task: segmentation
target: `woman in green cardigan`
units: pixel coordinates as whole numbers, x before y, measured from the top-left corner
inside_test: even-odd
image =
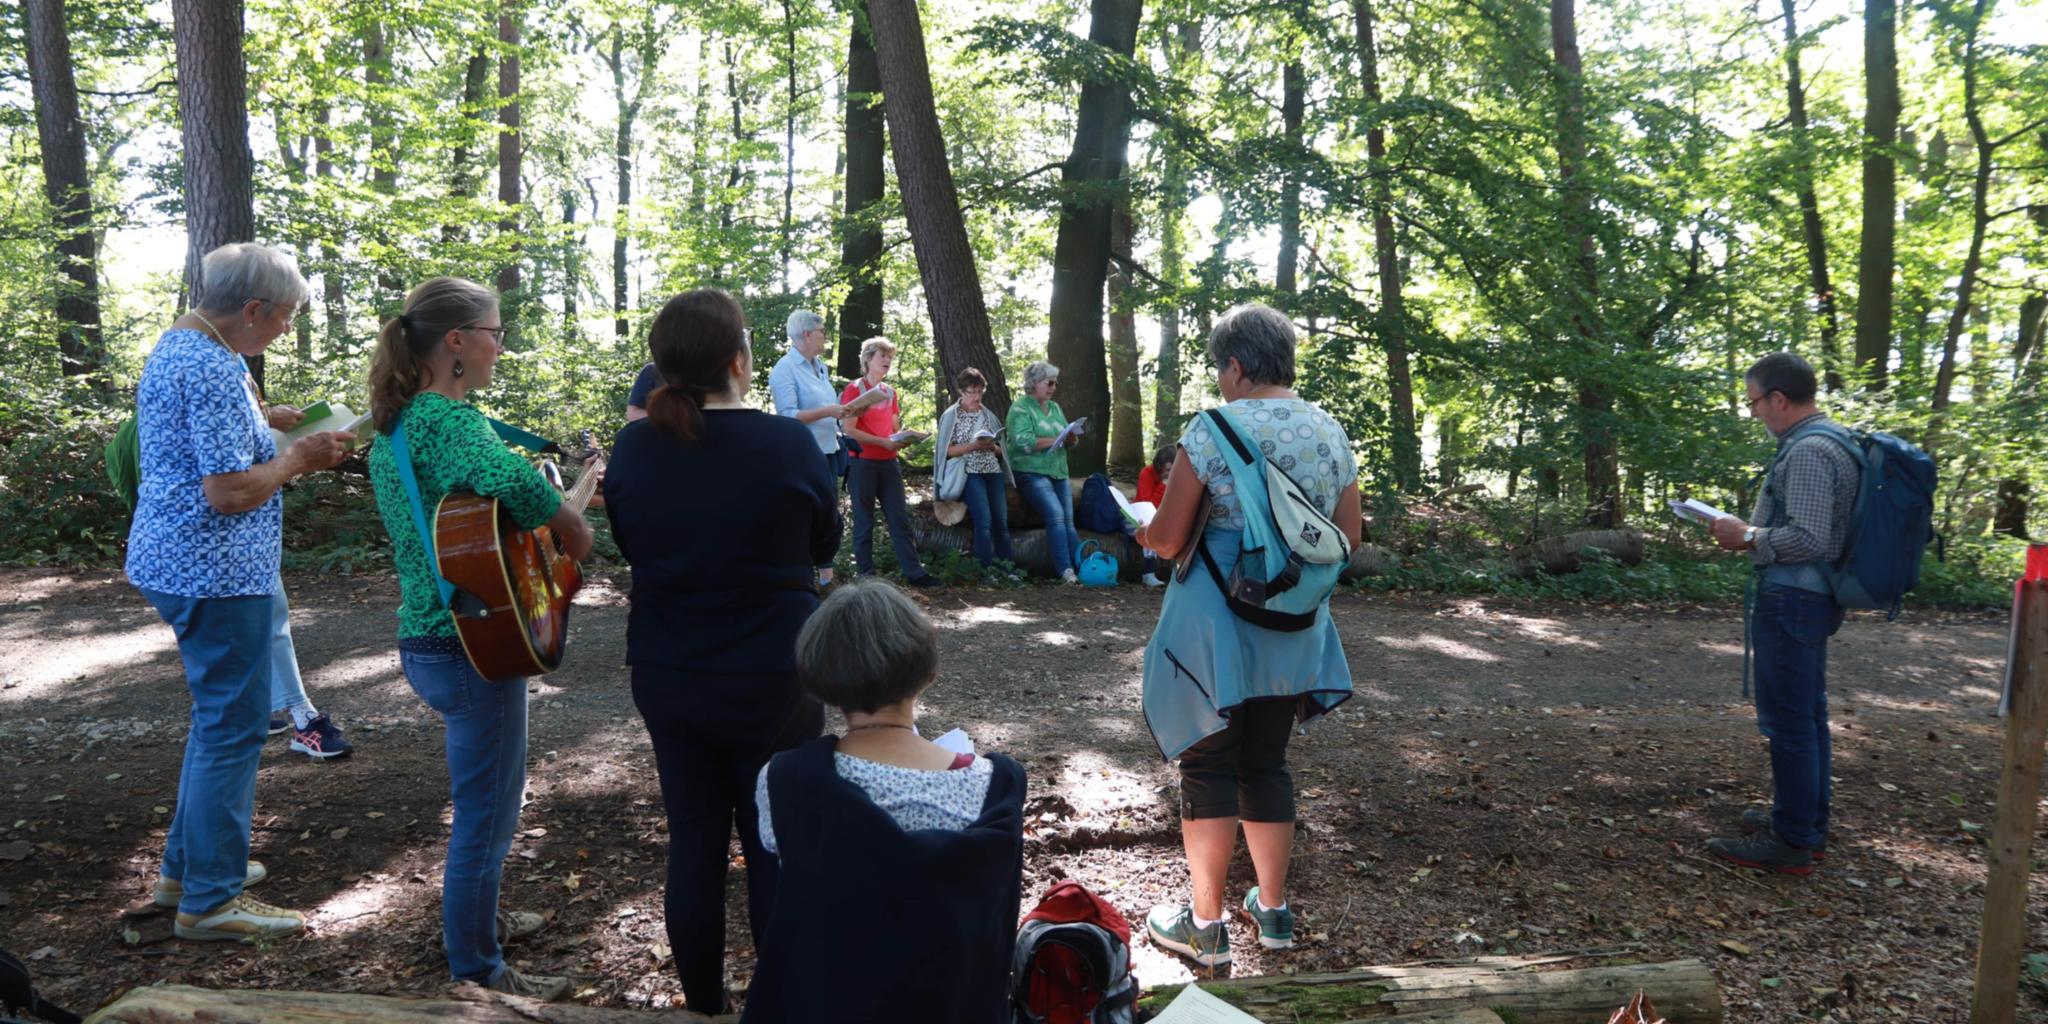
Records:
[[[1020,495],[1037,511],[1046,524],[1047,544],[1053,566],[1063,583],[1078,584],[1074,558],[1079,541],[1074,524],[1073,502],[1065,448],[1074,445],[1079,433],[1068,434],[1062,447],[1056,440],[1068,426],[1065,415],[1052,396],[1058,385],[1059,368],[1043,360],[1029,363],[1024,374],[1025,396],[1014,403],[1006,419],[1010,461]]]

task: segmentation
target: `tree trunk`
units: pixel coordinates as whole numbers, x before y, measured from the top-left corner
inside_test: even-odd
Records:
[[[1896,170],[1893,149],[1896,143],[1900,103],[1896,61],[1896,0],[1866,0],[1864,41],[1866,90],[1862,184],[1862,236],[1859,260],[1855,356],[1856,365],[1875,390],[1885,388],[1892,340],[1893,290],[1895,243]]]
[[[938,122],[916,0],[869,0],[868,8],[885,98],[884,107],[903,204],[924,290],[941,372],[948,380],[967,367],[979,368],[990,380],[985,402],[1005,413],[1011,404],[1006,377],[995,352],[984,298]]]
[[[1124,172],[1132,105],[1126,88],[1113,80],[1090,80],[1081,87],[1073,146],[1062,173],[1063,193],[1054,252],[1047,359],[1061,369],[1060,405],[1070,419],[1088,418],[1088,426],[1067,456],[1074,477],[1090,475],[1104,467],[1110,404],[1105,362],[1103,297],[1111,240],[1111,222]],[[1141,0],[1091,0],[1090,41],[1111,53],[1133,55]]]
[[[1411,493],[1421,487],[1421,447],[1417,430],[1407,344],[1403,282],[1392,215],[1391,187],[1386,162],[1386,133],[1376,120],[1367,131],[1368,158],[1373,180],[1371,201],[1381,306],[1377,332],[1386,351],[1392,419],[1393,465],[1398,487]],[[1370,0],[1354,0],[1354,18],[1361,63],[1361,78],[1365,101],[1375,109],[1383,101],[1378,76],[1374,13]]]
[[[189,244],[184,271],[188,301],[202,280],[201,260],[212,250],[226,244],[254,240],[253,158],[248,141],[246,70],[243,51],[243,6],[241,0],[173,0],[176,78],[184,169],[183,195]],[[260,354],[246,359],[260,389],[263,379],[263,358]]]
[[[496,288],[509,304],[517,304],[522,281],[521,246],[518,237],[522,201],[523,140],[521,116],[520,50],[522,45],[522,20],[521,0],[502,0],[497,22],[497,30],[501,51],[498,69],[498,201],[501,206],[501,218],[497,225],[500,235],[509,240],[509,257],[496,276]],[[517,320],[507,325],[516,332]]]
[[[1341,973],[1207,979],[1201,985],[1263,1022],[1378,1020],[1403,1021],[1418,1015],[1489,1009],[1519,1024],[1583,1024],[1605,1020],[1640,990],[1669,1024],[1718,1024],[1724,1019],[1721,995],[1711,970],[1698,960],[1547,971],[1518,969],[1550,958],[1483,958],[1456,966],[1370,967]],[[1176,992],[1162,989],[1145,1000],[1146,1005],[1167,1003]]]
[[[1839,317],[1831,280],[1824,230],[1817,203],[1815,159],[1809,129],[1800,56],[1803,43],[1799,40],[1795,16],[1795,0],[1781,0],[1786,44],[1787,87],[1789,113],[1794,135],[1795,182],[1816,313],[1821,317],[1821,358],[1827,390],[1834,393],[1842,388],[1838,349]]]
[[[841,226],[841,271],[849,286],[837,319],[839,342],[836,368],[840,376],[849,379],[859,375],[858,350],[864,339],[883,333],[884,297],[878,262],[883,250],[883,236],[878,214],[886,183],[885,162],[886,140],[881,78],[865,5],[857,5],[851,15],[844,107],[845,159],[844,215]]]
[[[795,185],[795,151],[798,91],[796,30],[790,0],[782,0],[786,54],[785,165],[782,218],[780,228],[780,256],[781,292],[787,296],[791,286],[793,215],[793,200]]]
[[[1108,346],[1112,408],[1109,423],[1108,464],[1134,473],[1148,461],[1144,448],[1138,345],[1129,265],[1135,228],[1126,197],[1113,214],[1111,250],[1113,258],[1107,281],[1109,339]]]
[[[1971,194],[1971,241],[1956,283],[1956,300],[1944,333],[1941,356],[1931,401],[1935,415],[1924,447],[1933,452],[1951,400],[1959,341],[1969,319],[1989,220],[1987,205],[1995,147],[1989,137],[1982,118],[1978,93],[1978,37],[1986,7],[1986,0],[1975,0],[1966,34],[1962,68],[1964,87],[1964,109],[1977,156]]]
[[[1185,153],[1169,140],[1165,141],[1159,212],[1160,272],[1164,295],[1159,317],[1158,371],[1155,383],[1154,448],[1162,448],[1177,441],[1180,416],[1181,378],[1181,324],[1184,248],[1183,223],[1190,196]],[[1175,26],[1163,44],[1166,67],[1177,70],[1201,48],[1200,21],[1192,18]]]
[[[293,141],[288,131],[286,113],[281,109],[275,114],[273,134],[278,145],[279,155],[291,187],[302,194],[307,182],[307,157],[308,141],[303,137]],[[295,334],[295,355],[302,363],[311,361],[313,354],[311,317],[295,310],[294,320]],[[303,263],[310,249],[303,236],[295,236],[290,239],[290,247],[295,257]]]
[[[623,49],[623,30],[614,23],[609,46],[617,118],[613,148],[617,189],[614,215],[613,270],[613,295],[614,333],[617,343],[623,346],[630,332],[627,314],[629,295],[629,244],[633,162],[632,155],[634,123],[638,112],[638,103],[627,99],[625,85],[625,61]],[[642,75],[651,70],[643,67]]]
[[[1301,181],[1298,171],[1290,170],[1284,176],[1280,196],[1275,287],[1283,303],[1292,308],[1291,300],[1298,292],[1298,266],[1301,241]],[[1290,167],[1297,166],[1302,149],[1305,100],[1305,77],[1302,66],[1297,60],[1284,64],[1281,112],[1283,137],[1289,153]]]
[[[466,62],[460,112],[456,120],[469,123],[457,128],[462,134],[451,153],[448,193],[452,200],[475,199],[478,180],[471,166],[471,135],[481,133],[476,126],[485,120],[481,117],[485,89],[491,66],[489,55],[481,50],[470,56]],[[450,246],[463,242],[467,235],[465,224],[468,219],[465,213],[458,213],[455,220],[442,226],[442,242]]]
[[[569,237],[569,243],[566,247],[562,295],[564,331],[573,336],[577,331],[582,268],[580,256],[583,250],[582,235],[574,230],[577,219],[577,201],[574,186],[563,188],[562,221]]]
[[[2014,397],[2025,407],[2041,401],[2040,386],[2044,361],[2042,347],[2048,333],[2048,295],[2036,293],[2024,299],[2020,307],[2020,321],[2014,348]],[[1994,516],[1993,528],[1995,533],[2026,540],[2031,538],[2028,522],[2030,515],[2031,482],[2023,468],[2001,481],[1998,490],[1998,503]],[[2023,442],[2023,430],[2015,429],[2010,437],[2014,442]]]
[[[103,361],[97,270],[97,236],[92,221],[91,180],[73,70],[64,0],[27,0],[24,5],[26,49],[38,131],[46,197],[55,222],[56,257],[65,282],[58,290],[56,305],[58,325],[57,349],[61,374],[67,377],[96,375]]]
[[[1560,194],[1565,231],[1575,247],[1573,280],[1571,286],[1572,318],[1585,363],[1597,365],[1603,355],[1598,314],[1597,246],[1591,230],[1591,190],[1580,181],[1587,151],[1583,72],[1576,32],[1574,0],[1551,0],[1550,19],[1558,97],[1558,141]],[[1605,383],[1592,374],[1581,379],[1577,391],[1587,505],[1585,520],[1589,526],[1616,528],[1623,520],[1618,465],[1613,439],[1612,400]]]
[[[335,239],[335,231],[331,226],[322,230],[320,245],[322,299],[325,322],[324,334],[325,350],[331,354],[339,351],[346,337],[346,296],[340,245]],[[314,176],[323,183],[334,176],[331,105],[323,100],[317,108],[317,127],[314,144]]]
[[[370,180],[372,191],[385,199],[384,216],[392,215],[391,204],[397,192],[398,145],[396,124],[387,92],[391,87],[393,74],[391,44],[384,25],[372,19],[362,29],[365,95],[364,114],[368,129]],[[386,265],[377,271],[378,301],[373,301],[373,307],[387,302],[395,304],[407,285]],[[388,252],[389,235],[382,225],[384,217],[378,217],[372,234]]]

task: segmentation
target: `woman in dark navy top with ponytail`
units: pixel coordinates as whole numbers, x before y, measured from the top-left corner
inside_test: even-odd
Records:
[[[753,790],[756,776],[771,755],[817,736],[822,728],[822,705],[799,690],[794,673],[794,638],[818,604],[814,566],[830,562],[841,535],[834,482],[815,441],[805,426],[746,405],[754,367],[742,311],[730,294],[705,288],[674,297],[658,313],[648,339],[660,384],[648,399],[648,415],[619,431],[603,487],[616,541],[632,569],[627,643],[633,694],[654,746],[671,836],[665,905],[669,940],[689,1009],[704,1014],[724,1013],[725,873],[735,823],[746,855],[751,927],[759,945],[775,887],[776,859],[760,849]]]

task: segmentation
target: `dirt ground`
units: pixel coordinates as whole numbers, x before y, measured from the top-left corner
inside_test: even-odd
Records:
[[[1755,876],[1707,860],[1701,846],[1768,793],[1762,742],[1739,690],[1741,627],[1733,608],[1640,609],[1344,594],[1333,603],[1356,674],[1357,697],[1292,745],[1301,816],[1291,897],[1302,948],[1270,953],[1233,925],[1239,974],[1305,971],[1463,955],[1632,946],[1635,959],[1704,958],[1715,967],[1732,1020],[1953,1021],[1966,1018],[2002,725],[1992,716],[2005,649],[2002,615],[1915,613],[1895,623],[1855,616],[1831,648],[1837,787],[1833,856],[1809,879]],[[439,724],[401,680],[393,643],[396,584],[384,577],[293,577],[294,629],[309,690],[359,747],[349,761],[314,764],[274,738],[263,759],[253,846],[272,871],[259,896],[311,913],[312,934],[258,949],[167,940],[167,918],[123,913],[147,901],[176,785],[188,704],[170,631],[118,576],[1,571],[0,575],[0,944],[27,957],[50,997],[85,1011],[129,986],[153,983],[429,994],[447,983],[438,948],[438,882],[448,816]],[[942,630],[942,676],[923,709],[928,731],[963,726],[982,747],[1016,755],[1030,772],[1025,898],[1063,877],[1079,878],[1139,922],[1150,904],[1185,897],[1171,769],[1160,761],[1138,713],[1139,661],[1160,597],[1136,587],[1100,592],[1042,586],[1019,590],[954,589],[921,598]],[[664,829],[652,759],[622,671],[624,578],[597,581],[582,600],[566,669],[534,685],[529,799],[505,888],[505,906],[550,913],[552,927],[512,953],[521,970],[573,976],[590,1005],[664,1007],[681,1003],[661,924]],[[737,870],[730,891],[730,984],[742,992],[753,963]],[[1186,967],[1138,941],[1133,966],[1145,985],[1187,980]],[[2033,952],[2048,949],[2048,871],[2037,871],[2028,913]],[[2048,1020],[2048,1005],[2023,995],[2022,1019]],[[1252,884],[1241,855],[1230,892]]]

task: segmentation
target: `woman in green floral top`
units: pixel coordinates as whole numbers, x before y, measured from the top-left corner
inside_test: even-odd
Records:
[[[574,559],[588,555],[592,530],[532,466],[503,446],[484,416],[464,400],[469,390],[489,385],[504,333],[495,292],[474,282],[446,277],[427,280],[408,295],[403,314],[384,324],[371,370],[371,410],[378,433],[368,459],[381,517],[390,536],[400,582],[399,647],[403,671],[411,687],[443,720],[454,814],[444,875],[443,939],[452,974],[497,990],[555,1000],[568,993],[567,978],[522,975],[505,963],[500,942],[539,930],[540,914],[498,912],[502,866],[518,827],[527,752],[527,685],[522,678],[492,683],[477,675],[464,652],[440,593],[391,445],[391,434],[402,424],[423,510],[433,510],[450,491],[464,491],[497,498],[521,529],[549,525]]]
[[[1055,443],[1068,424],[1062,409],[1051,397],[1058,385],[1059,368],[1041,360],[1029,363],[1024,373],[1025,396],[1015,401],[1006,419],[1008,451],[1018,491],[1045,522],[1047,547],[1055,570],[1064,583],[1078,583],[1074,560],[1079,540],[1074,524],[1073,499],[1065,449],[1078,440],[1078,434],[1068,435],[1063,446]]]

